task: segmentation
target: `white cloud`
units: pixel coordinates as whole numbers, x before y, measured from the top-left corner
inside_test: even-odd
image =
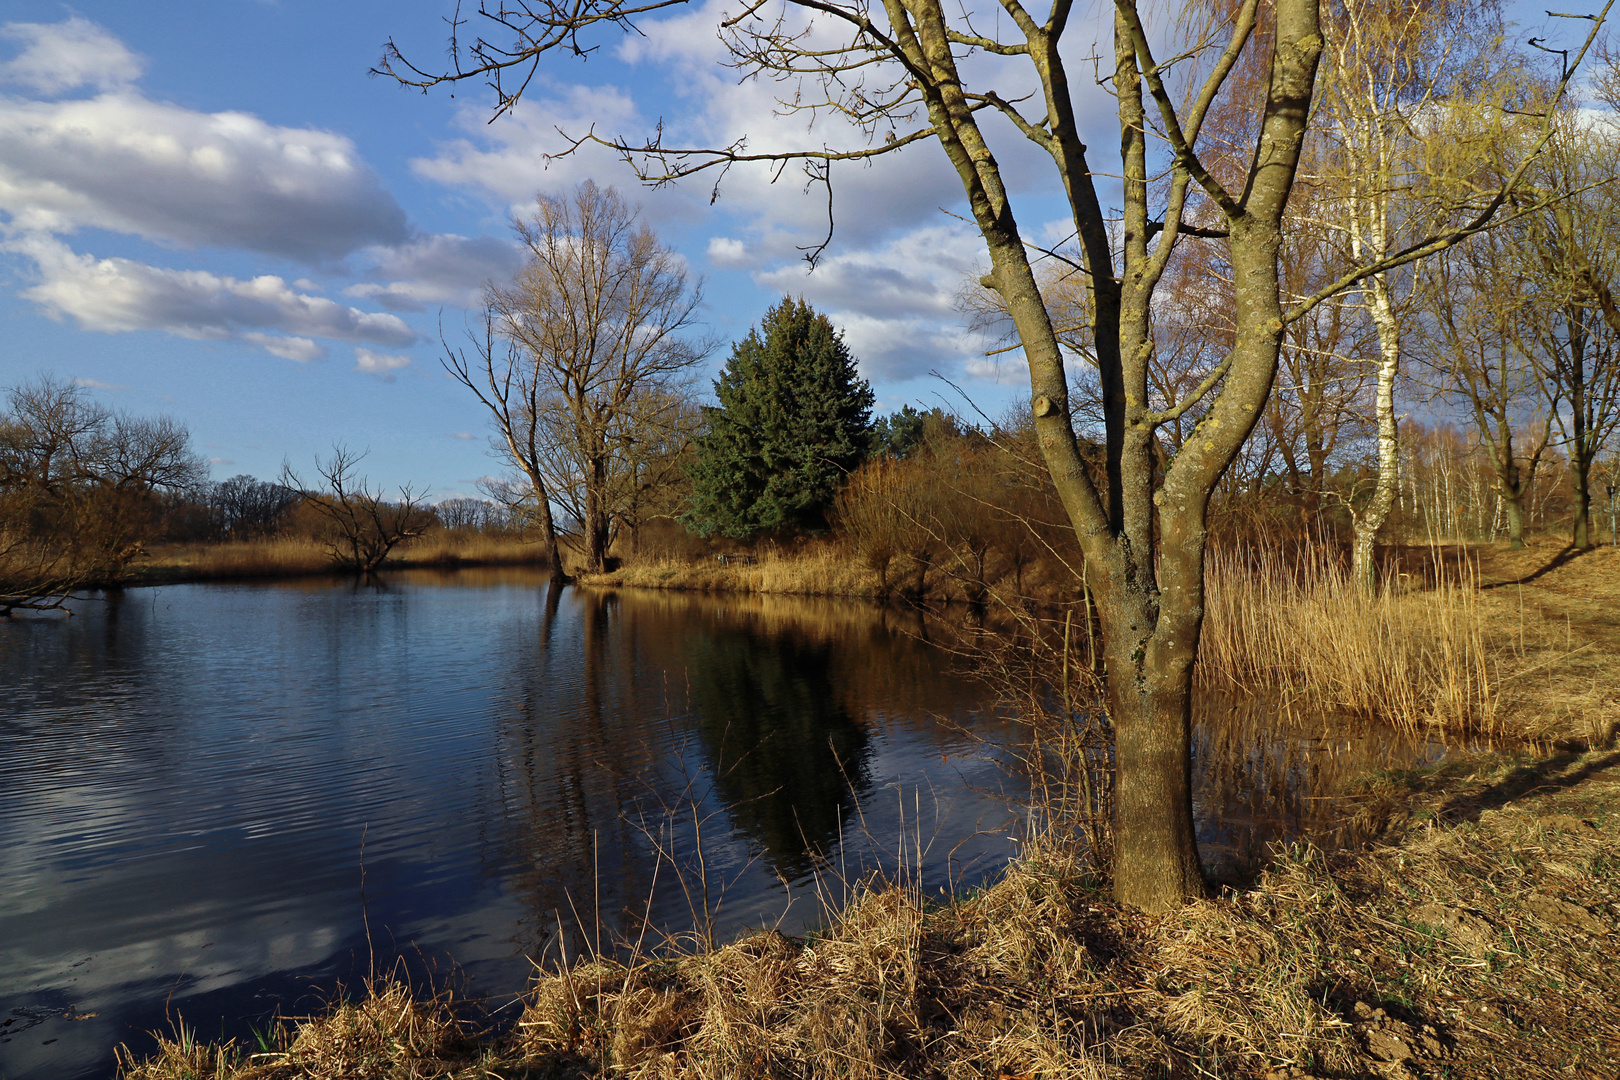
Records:
[[[368,252],[377,262],[369,276],[378,280],[355,285],[344,290],[346,295],[372,299],[382,306],[397,311],[420,311],[431,305],[477,306],[485,280],[508,281],[522,265],[521,251],[515,243],[489,236],[469,238],[449,233],[420,237],[402,245],[376,248]]]
[[[570,148],[560,131],[582,136],[595,123],[604,131],[641,130],[647,126],[629,95],[619,87],[581,85],[549,86],[537,78],[526,97],[496,125],[487,125],[483,106],[469,106],[460,111],[456,123],[472,137],[442,143],[435,157],[412,160],[412,169],[420,176],[446,185],[480,189],[516,211],[525,208],[539,191],[560,194],[586,179],[594,178],[604,185],[618,181],[621,187],[634,183],[614,153],[590,144],[565,157],[551,157]]]
[[[709,239],[707,253],[709,262],[717,266],[730,268],[747,265],[747,247],[742,240],[733,238],[716,236]]]
[[[457,440],[468,441],[472,440],[476,437],[468,432],[456,432],[448,433],[449,437]]]
[[[308,338],[293,336],[279,336],[254,331],[241,334],[243,339],[259,346],[274,355],[299,362],[307,362],[319,359],[327,353],[325,347]]]
[[[978,335],[969,333],[955,305],[956,296],[980,265],[977,236],[965,226],[937,225],[913,229],[871,249],[842,252],[823,259],[815,270],[807,274],[802,264],[779,267],[753,275],[758,284],[805,300],[828,315],[844,330],[846,341],[861,363],[864,375],[884,379],[909,379],[937,369],[943,373],[962,369],[984,349]]]
[[[1020,351],[991,357],[977,356],[964,363],[964,372],[976,379],[1000,385],[1022,386],[1028,384],[1029,376],[1027,364]]]
[[[120,391],[129,389],[127,385],[104,382],[91,378],[80,378],[72,379],[73,385],[85,388]]]
[[[9,250],[28,256],[37,266],[38,283],[21,294],[54,318],[72,317],[83,329],[108,333],[137,330],[159,330],[187,338],[220,339],[239,336],[270,349],[267,339],[288,353],[310,352],[297,338],[269,339],[262,330],[392,346],[408,345],[417,338],[413,330],[395,315],[363,311],[295,291],[280,277],[266,274],[246,281],[197,270],[169,270],[122,258],[99,259],[75,253],[59,241],[33,235],[6,245]]]
[[[131,88],[88,99],[46,102],[0,97],[0,210],[13,230],[62,234],[93,226],[182,246],[206,245],[246,249],[314,263],[336,259],[369,245],[403,243],[409,238],[405,214],[347,138],[325,131],[274,126],[243,112],[203,113],[147,99]]]
[[[0,65],[0,82],[24,86],[41,94],[52,95],[86,86],[106,91],[126,85],[140,77],[143,67],[141,59],[101,27],[81,17],[73,16],[58,24],[14,23],[0,24],[0,38],[19,43],[23,48],[13,59]]]
[[[395,378],[393,372],[410,365],[412,361],[407,357],[391,354],[380,353],[366,348],[355,348],[356,365],[355,370],[376,376],[387,382],[393,382]]]

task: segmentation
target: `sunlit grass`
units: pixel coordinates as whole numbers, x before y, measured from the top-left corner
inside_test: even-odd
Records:
[[[1285,560],[1272,549],[1215,555],[1210,560],[1198,677],[1205,689],[1240,694],[1281,693],[1290,704],[1311,712],[1332,711],[1393,723],[1410,730],[1430,726],[1490,730],[1495,726],[1500,652],[1475,582],[1467,570],[1440,570],[1430,583],[1403,587],[1399,577],[1371,597],[1364,593],[1341,564],[1324,551],[1309,550],[1295,560]]]
[[[130,568],[134,580],[204,580],[311,575],[331,572],[335,565],[327,544],[313,537],[276,537],[243,541],[158,547]],[[395,548],[382,568],[398,568],[487,564],[523,564],[545,561],[540,546],[519,537],[439,530]]]

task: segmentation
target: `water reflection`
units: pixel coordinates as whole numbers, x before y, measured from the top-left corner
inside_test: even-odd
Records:
[[[240,1033],[273,1010],[307,1011],[336,980],[364,975],[370,956],[461,965],[473,991],[498,996],[521,988],[532,957],[601,913],[603,937],[625,930],[649,907],[653,924],[679,927],[690,914],[637,822],[697,779],[704,794],[711,868],[728,885],[720,934],[787,915],[788,931],[818,918],[808,872],[816,848],[859,866],[867,840],[839,823],[860,800],[874,835],[890,840],[898,827],[886,792],[930,785],[948,794],[931,808],[945,842],[925,870],[943,883],[950,842],[1008,817],[1005,805],[969,789],[998,783],[993,767],[965,756],[969,743],[936,715],[972,725],[985,694],[879,612],[853,605],[756,603],[552,591],[524,570],[400,574],[366,585],[321,581],[137,589],[84,606],[74,619],[0,625],[0,947],[0,1074],[11,1080],[108,1077],[113,1043],[162,1024],[167,1003],[206,1033]],[[986,872],[1013,849],[990,837],[968,852]]]
[[[1240,885],[1250,881],[1265,867],[1274,844],[1303,837],[1327,841],[1342,822],[1343,800],[1358,780],[1378,770],[1415,767],[1436,762],[1454,750],[1437,735],[1403,732],[1341,717],[1299,716],[1273,700],[1233,700],[1211,696],[1197,704],[1194,729],[1194,802],[1205,874],[1218,883]]]
[[[726,893],[718,934],[780,920],[788,932],[817,921],[817,853],[846,873],[894,857],[899,834],[922,835],[921,878],[928,889],[990,873],[1016,848],[1001,834],[1018,782],[984,759],[966,729],[996,739],[986,688],[952,672],[959,662],[920,639],[950,631],[915,614],[805,599],[559,591],[524,569],[400,573],[360,587],[326,580],[132,590],[83,607],[75,619],[0,623],[0,902],[0,1075],[9,1080],[94,1080],[112,1075],[111,1046],[161,1024],[170,1006],[207,1035],[241,1034],[271,1013],[311,1010],[336,981],[364,975],[372,958],[460,964],[473,992],[499,997],[522,988],[534,958],[565,937],[632,935],[643,917],[670,929],[691,923],[686,895],[656,851],[659,815],[672,808],[705,823],[706,864]],[[1204,849],[1234,868],[1253,864],[1269,839],[1310,827],[1334,785],[1378,756],[1410,761],[1432,751],[1378,740],[1320,742],[1276,731],[1267,714],[1209,714],[1199,722],[1199,811]]]

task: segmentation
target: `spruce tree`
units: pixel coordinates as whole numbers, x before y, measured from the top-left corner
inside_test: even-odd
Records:
[[[692,505],[683,522],[699,535],[750,539],[763,533],[780,534],[820,527],[847,473],[865,457],[873,393],[857,372],[855,358],[828,319],[800,300],[784,297],[734,349],[714,387],[720,406],[706,408],[706,432],[698,439],[692,474]]]

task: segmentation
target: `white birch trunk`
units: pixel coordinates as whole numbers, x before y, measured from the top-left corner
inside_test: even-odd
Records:
[[[1358,511],[1352,509],[1353,537],[1352,577],[1369,596],[1376,591],[1376,569],[1374,559],[1376,541],[1393,505],[1399,480],[1399,447],[1394,406],[1394,387],[1400,364],[1400,330],[1386,280],[1380,275],[1370,279],[1363,293],[1365,304],[1376,329],[1380,351],[1376,384],[1375,411],[1377,426],[1377,480],[1372,499]]]

